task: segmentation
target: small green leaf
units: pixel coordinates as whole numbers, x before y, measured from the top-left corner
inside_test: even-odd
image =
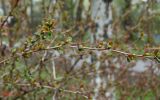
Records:
[[[68,43],[72,42],[72,37],[68,37],[66,41]]]
[[[81,51],[83,50],[83,45],[78,45],[78,50]]]
[[[128,55],[127,57],[127,61],[130,62],[135,59],[135,55]]]
[[[131,58],[127,57],[127,61],[130,62],[131,62]]]
[[[16,48],[12,48],[11,51],[14,55],[15,54],[17,50]]]
[[[51,32],[48,32],[48,36],[49,38],[53,35],[52,34]]]
[[[160,63],[160,57],[155,56],[156,61],[159,63]]]

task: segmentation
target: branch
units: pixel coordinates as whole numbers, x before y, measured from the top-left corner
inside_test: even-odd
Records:
[[[132,53],[122,51],[114,49],[103,48],[99,48],[93,47],[82,46],[81,49],[92,50],[97,50],[101,51],[106,50],[120,54],[124,55],[125,56],[131,56],[129,55],[142,58],[155,58],[155,56],[147,55],[143,55],[145,54],[140,55]],[[64,45],[57,45],[57,46],[46,48],[34,50],[26,51],[28,52],[17,53],[17,55],[15,56],[11,56],[1,61],[0,60],[0,64],[4,63],[12,59],[23,55],[23,54],[27,54],[41,51],[47,50],[51,50],[59,48],[63,46]],[[76,48],[79,49],[79,45],[71,45],[68,47],[72,48]],[[156,50],[159,50],[160,48],[156,48]]]
[[[130,53],[118,50],[105,48],[96,48],[83,46],[80,48],[84,49],[93,50],[102,50],[100,51],[105,50],[110,50],[112,52],[118,53],[126,56],[131,55],[138,57],[142,57],[151,58],[155,58],[153,56],[141,55]],[[72,48],[79,48],[79,46],[69,46]]]
[[[58,88],[52,86],[46,85],[40,85],[40,83],[36,82],[33,84],[27,84],[23,83],[25,84],[21,83],[15,83],[15,85],[20,86],[27,86],[28,87],[34,85],[34,87],[41,88],[45,88],[54,90]],[[78,94],[87,99],[88,99],[88,96],[84,95],[84,92],[76,91],[68,90],[61,88],[59,88],[59,90],[67,93]],[[0,83],[0,85],[7,84],[11,84],[9,83],[2,83],[4,84]]]

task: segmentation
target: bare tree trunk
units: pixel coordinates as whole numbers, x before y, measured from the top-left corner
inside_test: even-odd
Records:
[[[5,4],[4,0],[1,0],[2,7],[3,11],[3,15],[6,16],[7,14]]]
[[[76,14],[76,19],[77,21],[81,21],[82,11],[82,6],[83,8],[82,2],[83,4],[82,0],[79,0],[79,2]]]
[[[110,37],[112,36],[112,32],[110,28],[109,30],[109,25],[111,25],[112,19],[112,11],[111,7],[110,3],[111,5],[111,0],[108,1],[104,0],[92,0],[91,9],[91,16],[94,21],[95,21],[96,24],[97,22],[98,27],[96,37],[98,40],[104,40],[104,38]],[[105,35],[107,34],[108,36]]]
[[[107,38],[111,38],[112,36],[112,13],[111,4],[112,0],[92,0],[91,9],[91,16],[93,21],[98,25],[97,29],[97,33],[93,33],[96,34],[96,39],[100,41],[102,41]],[[114,81],[114,76],[111,72],[111,74],[108,74],[106,71],[105,74],[100,74],[99,71],[102,70],[107,70],[109,65],[108,66],[103,63],[105,62],[95,61],[96,65],[95,67],[96,71],[95,80],[95,86],[93,100],[115,100],[114,86],[109,86],[109,82],[112,81]],[[101,55],[101,53],[100,51],[96,51],[96,55],[98,60],[98,55]],[[104,91],[104,95],[102,95],[101,91]]]
[[[30,17],[31,15],[30,27],[34,26],[32,25],[34,22],[34,14],[33,16],[34,13],[33,8],[34,4],[33,6],[33,0],[30,0],[31,5],[30,8],[31,6],[30,11],[31,9]]]

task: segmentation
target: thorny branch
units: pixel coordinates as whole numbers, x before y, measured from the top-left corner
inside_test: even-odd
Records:
[[[36,82],[35,83],[31,85],[32,84],[30,84],[16,83],[17,86],[27,86],[28,87],[34,85],[34,87],[41,88],[45,88],[54,90],[58,88],[52,86],[46,85],[41,85],[40,83]],[[75,91],[63,89],[64,88],[59,88],[59,91],[62,91],[68,93],[77,94],[85,98],[86,99],[88,99],[88,96],[84,95],[87,93],[85,92]],[[0,85],[7,84],[11,84],[9,83],[5,83],[1,84],[0,82]]]
[[[136,57],[145,58],[155,58],[155,56],[147,55],[141,54],[143,55],[135,54],[131,53],[118,50],[114,49],[102,48],[98,48],[92,47],[82,46],[81,49],[92,50],[97,50],[101,51],[108,50],[112,52],[113,52],[124,55],[124,56],[128,56],[131,55]],[[46,48],[36,50],[32,50],[25,52],[18,53],[14,56],[11,56],[1,61],[0,60],[0,64],[4,63],[12,59],[23,55],[23,54],[27,54],[41,51],[47,50],[51,50],[59,48],[63,46],[64,45],[57,45],[57,46]],[[79,48],[79,46],[77,45],[71,45],[68,47],[73,48]],[[160,50],[160,48],[156,48],[156,50]],[[155,48],[151,48],[154,49],[155,51]]]

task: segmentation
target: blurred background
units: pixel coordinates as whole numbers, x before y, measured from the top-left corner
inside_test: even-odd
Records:
[[[29,99],[37,100],[41,99],[66,100],[70,100],[74,99],[79,100],[89,99],[98,100],[141,100],[156,100],[160,99],[160,69],[159,71],[160,63],[159,51],[160,43],[160,0],[0,0],[0,62],[0,72],[1,76],[0,81],[0,98],[5,99]],[[75,49],[68,47],[59,48],[55,50],[43,51],[24,56],[19,56],[14,59],[14,54],[18,54],[27,50],[36,50],[40,47],[51,47],[68,40],[72,39],[71,45],[80,44],[90,47],[100,47],[109,43],[112,49],[128,52],[132,54],[153,56],[153,59],[147,59],[144,57],[138,58],[134,56],[131,56],[115,53],[109,51],[91,50],[83,50]],[[46,39],[37,40],[37,36],[39,36]],[[42,33],[47,34],[47,36],[42,36]],[[49,22],[52,26],[47,26]],[[2,60],[7,59],[7,62]]]

